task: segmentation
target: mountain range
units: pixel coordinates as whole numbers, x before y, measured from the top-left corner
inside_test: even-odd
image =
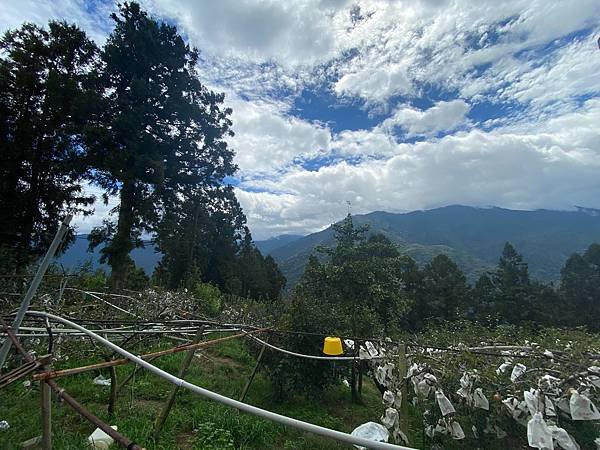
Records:
[[[398,245],[402,253],[410,255],[419,265],[423,265],[440,253],[450,256],[466,274],[469,281],[473,282],[482,272],[493,269],[499,259],[505,242],[511,242],[527,263],[532,277],[546,282],[559,280],[560,270],[566,259],[575,252],[583,252],[592,242],[600,242],[600,210],[579,207],[572,211],[538,210],[530,211],[506,209],[497,207],[481,208],[458,205],[453,205],[434,209],[404,213],[392,213],[379,211],[353,217],[355,225],[369,224],[370,233],[381,232]],[[257,247],[271,254],[288,280],[288,287],[293,286],[301,276],[306,262],[317,245],[334,246],[333,229],[329,228],[303,237],[294,236],[257,242]]]
[[[438,254],[445,254],[452,258],[466,274],[469,281],[473,282],[482,272],[493,269],[497,263],[504,245],[508,241],[521,253],[528,264],[532,277],[546,282],[559,280],[560,270],[566,259],[575,252],[583,252],[591,243],[600,242],[600,210],[579,207],[572,211],[538,210],[530,211],[506,209],[497,207],[481,208],[453,205],[434,209],[401,213],[392,213],[380,211],[352,216],[356,226],[368,224],[370,233],[382,233],[396,243],[402,253],[411,256],[421,267]],[[288,288],[293,286],[301,276],[308,258],[317,246],[335,246],[333,230],[329,227],[321,231],[304,236],[298,235],[283,235],[254,243],[265,254],[271,254],[288,280]],[[85,235],[79,235],[75,242],[57,261],[66,267],[73,268],[87,261],[91,261],[93,267],[99,267],[99,249],[92,253],[87,253],[87,240]],[[150,244],[143,248],[134,250],[132,254],[134,261],[150,275],[161,256]]]

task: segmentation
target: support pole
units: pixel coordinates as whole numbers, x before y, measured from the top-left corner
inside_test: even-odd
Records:
[[[28,309],[31,301],[36,292],[43,277],[67,231],[73,216],[69,214],[60,225],[51,244],[38,269],[24,297],[12,326],[13,333],[17,333],[19,328]],[[12,344],[11,339],[6,339],[0,350],[0,369],[3,367],[6,360]]]
[[[102,421],[92,413],[81,405],[53,380],[49,379],[41,382],[42,385],[48,385],[56,394],[60,398],[79,414],[95,426],[99,428],[115,440],[121,446],[129,450],[146,450],[138,445]],[[8,327],[0,316],[0,325],[4,326],[8,335],[18,352],[22,355],[26,362],[30,362],[34,361],[33,357],[24,350],[14,333]]]
[[[41,402],[42,424],[42,450],[52,450],[52,436],[51,413],[51,389],[47,382],[42,382],[40,388],[41,386]]]
[[[255,365],[251,374],[245,386],[239,399],[240,402],[244,402],[246,396],[252,382],[257,371],[259,367],[264,353],[266,348],[267,347],[263,345],[260,352]]]
[[[401,393],[402,397],[400,415],[400,427],[403,432],[407,433],[408,423],[408,392],[406,379],[405,379],[407,372],[406,345],[401,343],[398,348],[398,366],[399,374],[401,378],[402,382],[401,386]]]
[[[158,441],[162,429],[174,404],[176,396],[180,386],[178,385],[174,385],[165,404],[161,413],[157,419],[155,424],[154,437],[155,441]],[[190,348],[186,354],[180,366],[177,377],[183,379],[188,368],[195,354],[195,348]],[[193,341],[194,344],[198,343],[202,338],[203,327],[199,327]]]
[[[114,418],[116,400],[117,396],[117,379],[116,368],[113,366],[109,368],[111,385],[110,388],[110,394],[108,408],[108,414],[110,418]]]

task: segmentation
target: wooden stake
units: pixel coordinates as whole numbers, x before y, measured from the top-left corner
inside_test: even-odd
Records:
[[[51,421],[51,393],[50,386],[45,382],[41,382],[41,403],[42,425],[42,446],[43,450],[52,450]]]
[[[114,418],[116,400],[117,394],[117,376],[115,366],[109,367],[111,384],[110,389],[110,395],[108,407],[108,413],[109,417]]]
[[[172,389],[161,413],[157,419],[155,424],[154,437],[155,441],[158,441],[162,427],[163,427],[175,401],[176,395],[179,389],[179,385],[174,385]],[[191,347],[186,354],[180,366],[177,377],[183,379],[188,368],[194,356],[197,347]],[[203,327],[199,327],[193,342],[195,344],[199,342],[202,338]]]
[[[407,382],[406,384],[405,379],[407,372],[406,344],[400,344],[398,348],[398,366],[399,374],[402,380],[402,384],[401,393],[402,396],[400,416],[400,426],[402,431],[406,433],[408,425],[408,395]]]
[[[205,347],[228,340],[240,338],[252,334],[264,332],[269,330],[269,328],[262,328],[246,333],[242,333],[233,335],[198,343],[187,344],[161,351],[140,355],[140,359],[151,360],[151,358],[168,355],[189,350],[194,350]],[[33,375],[32,378],[34,381],[38,381],[57,378],[69,375],[77,374],[93,370],[127,364],[132,362],[126,358],[122,358],[81,367],[56,371],[45,372]]]
[[[255,365],[251,374],[245,386],[239,399],[240,402],[243,402],[249,389],[255,375],[259,367],[264,353],[266,348],[267,347],[263,345],[260,352]]]

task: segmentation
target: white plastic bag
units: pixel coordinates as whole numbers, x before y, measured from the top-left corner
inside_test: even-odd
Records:
[[[449,425],[450,433],[452,438],[456,440],[460,440],[465,438],[465,435],[463,430],[460,424],[456,421],[452,421]]]
[[[369,341],[366,341],[365,344],[368,352],[371,357],[375,357],[378,356],[378,352],[375,347],[374,344]]]
[[[420,381],[419,381],[415,387],[415,393],[416,393],[423,396],[424,397],[428,397],[429,393],[430,393],[431,387],[428,382],[424,379]]]
[[[368,422],[359,426],[352,431],[351,435],[353,436],[362,438],[378,442],[388,442],[389,437],[389,433],[387,429],[382,425],[374,422]],[[366,448],[361,446],[355,445],[354,447],[360,450],[366,450]]]
[[[467,372],[464,372],[459,382],[461,386],[461,387],[466,389],[470,388],[473,382],[473,381],[470,376]]]
[[[528,391],[524,391],[524,398],[528,409],[531,416],[535,416],[535,413],[540,412],[542,407],[541,400],[539,395],[539,391],[532,388]]]
[[[354,348],[354,340],[348,339],[344,339],[344,343],[348,349],[353,350]]]
[[[393,405],[395,408],[400,409],[402,404],[402,392],[400,391],[396,391],[395,397]]]
[[[553,403],[549,397],[545,396],[545,415],[548,417],[556,417],[556,410]]]
[[[93,379],[93,384],[101,386],[109,386],[111,385],[111,381],[110,379],[106,379],[101,375],[100,375]]]
[[[441,390],[437,390],[435,394],[437,402],[440,408],[440,410],[443,416],[445,416],[452,413],[455,413],[455,409],[451,403]]]
[[[594,404],[584,395],[579,393],[575,390],[573,390],[570,399],[569,403],[571,414],[573,420],[600,420],[600,413]]]
[[[92,434],[88,437],[88,441],[94,450],[107,450],[114,441],[111,437],[102,430],[100,428],[96,428]],[[117,427],[118,426],[114,425],[110,427],[117,431]]]
[[[383,395],[383,403],[388,406],[390,406],[394,403],[395,399],[395,398],[394,394],[390,391],[386,390]]]
[[[503,374],[512,364],[511,362],[507,361],[506,361],[500,365],[496,370],[496,372],[499,376],[502,372]]]
[[[552,433],[545,421],[543,419],[542,415],[538,411],[527,424],[527,429],[528,443],[530,447],[547,450],[553,450],[554,446],[552,438]]]
[[[600,450],[600,437],[594,440],[594,442],[597,448],[596,450]]]
[[[399,423],[399,415],[397,410],[393,408],[387,408],[384,415],[380,419],[381,422],[386,428],[391,429],[398,423]]]
[[[526,370],[526,366],[522,364],[518,363],[513,367],[513,369],[510,378],[512,382],[516,381]]]
[[[3,421],[0,421],[0,431],[4,431],[9,429],[10,427],[9,423],[5,420],[1,420]]]
[[[474,407],[479,408],[485,410],[489,410],[489,402],[487,398],[485,396],[482,391],[482,388],[476,388],[473,393],[473,403]]]
[[[573,437],[566,432],[566,430],[555,425],[548,425],[553,437],[558,445],[565,450],[580,450],[579,445],[575,441]]]
[[[366,349],[362,346],[360,346],[359,349],[359,358],[362,359],[370,359],[370,356]]]
[[[375,370],[375,377],[378,383],[385,386],[386,378],[386,371],[384,367],[382,366],[378,366]]]

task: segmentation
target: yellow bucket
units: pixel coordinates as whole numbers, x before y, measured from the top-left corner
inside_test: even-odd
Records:
[[[323,352],[324,354],[329,355],[335,356],[343,354],[343,350],[341,340],[339,337],[326,337],[324,341]]]

